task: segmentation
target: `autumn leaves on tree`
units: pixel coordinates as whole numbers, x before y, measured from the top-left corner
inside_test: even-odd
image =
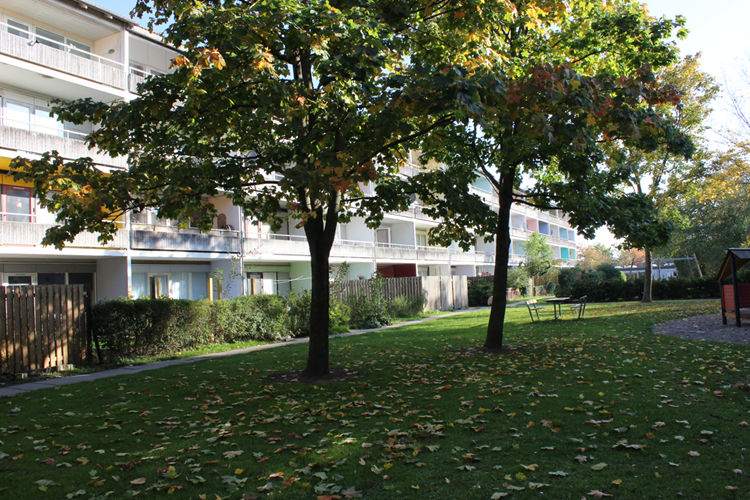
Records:
[[[304,228],[311,256],[312,280],[311,336],[306,373],[316,377],[329,373],[328,338],[329,257],[338,224],[359,214],[374,228],[387,211],[406,208],[415,192],[429,205],[430,214],[443,217],[431,240],[445,243],[454,240],[468,247],[477,233],[497,237],[495,297],[485,346],[501,348],[509,242],[508,223],[511,203],[561,208],[584,235],[605,223],[652,241],[663,241],[666,231],[652,213],[652,203],[640,195],[623,195],[615,189],[628,174],[627,167],[605,168],[600,143],[616,141],[649,151],[662,146],[674,154],[690,155],[691,145],[655,107],[680,101],[675,87],[656,83],[651,69],[673,62],[676,50],[667,41],[680,23],[648,18],[635,2],[484,0],[297,1],[287,0],[212,2],[139,0],[135,13],[153,16],[153,24],[166,23],[165,40],[181,50],[172,74],[151,78],[140,87],[140,97],[129,102],[99,103],[88,100],[62,104],[56,112],[64,121],[96,123],[98,129],[87,138],[91,146],[129,158],[129,170],[103,173],[88,158],[68,162],[53,152],[36,161],[16,163],[20,175],[33,182],[40,200],[59,213],[60,226],[50,231],[44,241],[60,246],[85,230],[113,236],[112,217],[148,207],[156,208],[160,217],[179,219],[201,212],[200,226],[207,230],[218,211],[205,199],[223,193],[247,215],[278,228],[285,217],[293,217]],[[445,164],[445,170],[427,170],[410,180],[397,176],[398,168],[414,147]],[[501,196],[499,207],[489,207],[467,191],[478,174],[486,177]],[[537,181],[524,195],[517,189],[523,173]],[[377,184],[373,194],[361,190],[368,182]]]

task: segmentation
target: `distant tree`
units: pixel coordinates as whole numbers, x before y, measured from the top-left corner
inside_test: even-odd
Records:
[[[545,236],[537,232],[533,232],[525,243],[526,257],[525,267],[526,267],[531,278],[538,278],[551,272],[556,261],[554,253]]]
[[[576,253],[578,262],[582,269],[586,271],[591,271],[599,265],[604,263],[613,264],[615,261],[612,249],[600,243],[597,243],[592,245],[579,245]]]
[[[697,147],[693,155],[688,159],[664,146],[648,151],[633,148],[618,142],[611,143],[607,149],[610,156],[610,164],[625,165],[632,171],[625,184],[635,192],[645,196],[661,210],[666,221],[673,222],[665,217],[665,209],[676,194],[690,185],[710,156],[705,136],[708,127],[706,121],[712,111],[711,104],[721,91],[714,78],[700,69],[700,53],[693,56],[687,56],[673,65],[663,68],[656,73],[657,81],[681,89],[681,99],[676,102],[665,102],[658,106],[659,111],[671,117],[681,132],[690,138]],[[654,245],[642,240],[639,234],[627,234],[623,244],[624,248],[635,248],[644,250],[646,270],[652,267],[652,251]],[[643,302],[651,302],[652,275],[646,271],[644,281]]]
[[[671,199],[669,209],[670,217],[677,221],[671,242],[664,250],[672,256],[677,257],[696,256],[704,274],[710,276],[716,274],[728,248],[750,247],[750,162],[746,151],[741,144],[723,152],[717,152],[707,167],[705,174],[701,179],[697,179],[682,191],[679,196]]]

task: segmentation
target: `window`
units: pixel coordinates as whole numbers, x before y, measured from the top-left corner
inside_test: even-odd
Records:
[[[25,130],[30,130],[31,120],[33,105],[23,103],[11,100],[4,99],[2,109],[2,122],[6,125],[15,128],[19,128]]]
[[[65,47],[65,38],[64,36],[45,29],[44,28],[36,27],[35,31],[37,36],[36,38],[36,42],[43,45],[60,50],[63,50]]]
[[[36,275],[29,273],[5,273],[3,277],[3,286],[27,286],[36,284]]]
[[[11,19],[6,18],[7,32],[12,35],[18,36],[25,39],[29,39],[30,35],[30,26],[22,22]]]
[[[69,39],[66,39],[67,44],[70,48],[70,53],[79,57],[87,59],[91,59],[91,54],[92,47],[86,44]]]
[[[12,186],[4,186],[2,201],[2,220],[13,222],[33,222],[33,215],[32,194],[31,189],[27,188]]]

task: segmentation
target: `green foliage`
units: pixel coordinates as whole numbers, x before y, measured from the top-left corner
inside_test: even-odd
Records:
[[[487,306],[488,300],[493,294],[493,283],[492,279],[469,279],[468,284],[468,302],[470,307],[478,307]]]
[[[360,294],[349,298],[348,303],[351,310],[351,326],[355,328],[365,329],[374,328],[390,324],[390,318],[388,310],[388,303],[384,295],[385,278],[378,273],[374,273],[372,278],[368,280],[369,294],[369,299],[365,294]]]
[[[289,324],[289,329],[294,337],[306,337],[310,335],[310,317],[311,311],[312,295],[309,290],[303,290],[300,294],[293,290],[289,294],[287,298],[289,310],[288,316]],[[336,333],[340,333],[344,327],[350,323],[350,307],[336,300],[331,299],[329,309],[329,334]]]
[[[594,275],[590,274],[584,278],[573,283],[567,296],[576,297],[587,295],[590,302],[638,301],[642,297],[644,282],[643,278],[627,281],[617,278],[607,280],[598,278]],[[719,298],[719,287],[714,278],[690,278],[676,277],[671,279],[653,280],[652,288],[653,300],[671,300]]]
[[[601,279],[605,280],[616,279],[626,280],[626,276],[612,264],[604,263],[596,266],[595,271]]]
[[[267,296],[246,296],[214,302],[164,299],[124,299],[101,302],[92,307],[94,332],[112,357],[129,357],[171,353],[213,343],[229,343],[246,340],[275,340],[286,334],[286,326],[284,298]]]
[[[579,268],[566,268],[560,269],[558,276],[558,287],[555,293],[559,296],[571,296],[571,290],[572,284],[576,281],[578,273],[580,272]]]
[[[526,252],[526,266],[529,276],[536,278],[547,274],[551,269],[556,260],[553,251],[546,238],[543,234],[536,232],[532,232],[525,244]]]
[[[518,266],[508,271],[507,287],[512,288],[516,288],[520,291],[522,296],[529,296],[531,291],[530,289],[529,274],[527,270],[524,266]]]
[[[388,315],[392,318],[405,318],[418,316],[424,312],[425,302],[424,297],[421,296],[413,298],[409,298],[405,296],[398,296],[393,298],[388,306]]]

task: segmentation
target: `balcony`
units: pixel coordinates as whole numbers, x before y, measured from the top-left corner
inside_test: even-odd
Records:
[[[26,36],[19,36],[8,32],[20,30],[0,22],[0,53],[95,82],[119,89],[126,90],[126,80],[125,65],[79,48],[60,44],[59,40],[53,40],[39,35],[21,31]]]
[[[382,243],[378,242],[376,246],[376,255],[378,259],[391,260],[413,260],[417,259],[417,253],[415,245],[409,245],[390,243]]]
[[[56,225],[30,222],[0,221],[0,241],[3,245],[12,246],[27,246],[42,247],[41,242],[47,230]],[[82,233],[78,235],[72,243],[67,243],[65,248],[124,249],[127,247],[127,235],[125,230],[121,226],[115,235],[113,240],[104,244],[98,242],[98,233]],[[18,214],[0,214],[4,216],[11,216],[18,217]]]
[[[208,233],[201,233],[198,229],[138,224],[134,224],[131,231],[131,248],[135,250],[149,250],[220,253],[239,253],[241,249],[239,233],[235,231],[219,230],[213,230]]]
[[[40,126],[30,123],[15,121],[0,117],[0,147],[29,153],[38,154],[55,150],[64,158],[75,159],[82,157],[90,157],[96,163],[114,167],[127,168],[127,159],[123,157],[112,158],[108,155],[99,153],[94,150],[90,150],[84,140],[85,134],[76,132]]]
[[[430,221],[434,221],[434,219],[428,215],[423,212],[423,207],[419,205],[413,205],[404,211],[393,212],[389,212],[389,215],[399,216],[413,219]]]

